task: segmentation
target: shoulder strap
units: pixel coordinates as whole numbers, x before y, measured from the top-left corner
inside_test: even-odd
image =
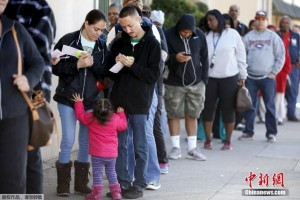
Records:
[[[19,42],[17,35],[17,32],[14,25],[13,24],[12,31],[13,38],[14,40],[16,45],[18,57],[18,75],[22,75],[22,63],[21,52]],[[34,120],[38,120],[39,118],[39,117],[38,113],[36,109],[32,103],[29,97],[25,92],[21,92],[24,98],[29,106],[32,113],[33,119]]]
[[[21,54],[20,47],[18,39],[16,30],[14,25],[13,24],[12,31],[13,38],[14,40],[16,45],[18,57],[18,75],[22,75],[22,63]]]

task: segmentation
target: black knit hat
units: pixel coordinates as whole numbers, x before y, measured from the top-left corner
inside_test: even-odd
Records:
[[[182,15],[180,19],[178,21],[176,27],[177,25],[177,29],[178,31],[185,30],[190,30],[194,32],[195,34],[196,26],[196,21],[194,16],[190,14],[186,14]]]

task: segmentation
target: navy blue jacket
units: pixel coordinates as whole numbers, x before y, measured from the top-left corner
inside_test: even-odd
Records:
[[[237,31],[240,35],[241,36],[243,37],[245,35],[249,32],[248,27],[244,24],[238,21],[238,24],[236,28],[234,29],[237,30]]]
[[[189,84],[195,85],[202,81],[207,84],[208,78],[208,52],[206,40],[205,35],[201,30],[195,27],[195,21],[193,16],[188,14],[184,14],[179,20],[176,26],[170,28],[165,31],[165,35],[169,51],[169,58],[166,63],[168,67],[169,72],[167,78],[165,78],[164,83],[169,85],[178,86],[191,85]],[[180,52],[185,52],[185,46],[182,38],[178,32],[185,29],[194,31],[188,41],[190,47],[192,60],[182,63],[177,62],[176,58],[176,54]]]
[[[0,16],[2,20],[2,34],[0,40],[0,120],[10,118],[17,117],[23,115],[28,112],[28,105],[25,100],[18,88],[13,84],[13,74],[17,74],[18,68],[18,56],[15,42],[14,42],[11,30],[14,25],[17,32],[18,38],[20,45],[22,60],[22,69],[23,73],[27,78],[31,89],[38,84],[41,78],[44,71],[44,64],[43,60],[36,47],[31,37],[24,27],[19,23],[9,19],[4,16]]]
[[[291,60],[291,64],[294,65],[299,63],[299,59],[300,43],[300,38],[299,34],[290,30],[290,37],[291,35],[290,39],[289,50]],[[277,32],[279,36],[283,39],[282,35],[280,31]]]
[[[33,89],[43,89],[45,98],[50,102],[51,90],[51,81],[52,77],[51,68],[51,57],[50,53],[52,44],[55,37],[56,29],[56,25],[54,15],[51,9],[46,1],[36,0],[9,0],[6,8],[3,14],[12,19],[20,22],[24,26],[31,36],[37,47],[39,52],[43,58],[44,62],[45,62],[44,66],[45,70],[41,82]]]

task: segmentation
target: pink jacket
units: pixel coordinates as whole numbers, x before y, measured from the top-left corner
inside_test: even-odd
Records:
[[[84,111],[83,102],[75,102],[75,112],[76,116],[79,121],[87,126],[89,131],[89,151],[90,155],[109,158],[114,158],[118,156],[118,132],[126,130],[127,125],[127,121],[126,116],[124,112],[116,113],[112,114],[111,120],[104,125],[100,124],[94,116],[92,112],[88,113]]]

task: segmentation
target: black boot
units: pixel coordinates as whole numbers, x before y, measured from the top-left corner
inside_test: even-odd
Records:
[[[83,194],[88,194],[92,192],[91,187],[90,189],[87,185],[89,181],[88,176],[89,171],[90,163],[84,163],[76,161],[74,161],[75,173],[75,179],[74,188],[75,192],[77,192]]]
[[[69,197],[70,193],[70,189],[71,173],[72,162],[70,160],[70,162],[65,164],[61,163],[58,162],[60,161],[56,161],[57,175],[57,196],[68,197]]]

